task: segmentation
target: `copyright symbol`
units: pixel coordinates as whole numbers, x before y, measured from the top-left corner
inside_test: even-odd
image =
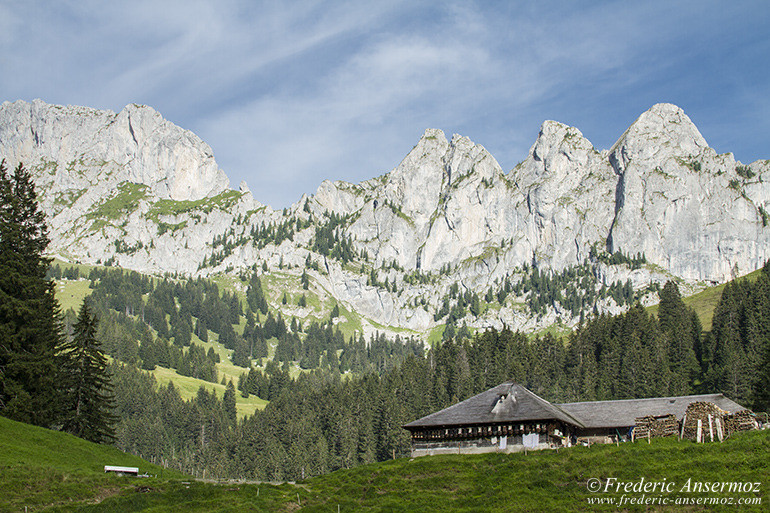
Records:
[[[587,482],[587,490],[590,492],[594,493],[600,491],[602,486],[601,480],[597,478],[590,478]]]

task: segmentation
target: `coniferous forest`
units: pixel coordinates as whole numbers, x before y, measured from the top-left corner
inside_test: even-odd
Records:
[[[721,392],[742,404],[766,412],[770,407],[766,384],[770,379],[770,263],[754,279],[728,283],[716,308],[711,331],[705,332],[697,315],[686,306],[674,281],[661,288],[657,317],[637,303],[622,315],[591,315],[566,337],[532,336],[504,329],[476,333],[462,330],[427,349],[420,340],[343,334],[334,324],[335,311],[328,320],[307,322],[285,319],[268,307],[258,273],[244,277],[246,301],[206,280],[175,277],[155,278],[117,269],[92,269],[87,277],[91,294],[78,313],[60,313],[54,294],[53,277],[79,278],[77,268],[52,267],[43,255],[49,239],[29,176],[20,165],[12,175],[0,170],[0,413],[7,417],[73,433],[84,438],[111,443],[154,462],[199,476],[275,480],[299,479],[370,462],[408,455],[411,440],[401,425],[511,379],[552,402],[600,400]],[[237,383],[230,381],[222,399],[202,387],[191,400],[184,400],[173,383],[161,386],[148,371],[162,365],[183,375],[217,383],[219,354],[195,344],[193,335],[204,342],[213,336],[230,351],[232,362],[245,369]],[[239,419],[236,410],[236,395],[257,395],[269,402],[264,409]],[[292,375],[290,362],[297,363],[301,371]]]

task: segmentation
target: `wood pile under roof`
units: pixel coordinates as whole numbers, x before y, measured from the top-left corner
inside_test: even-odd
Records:
[[[754,414],[746,409],[726,416],[724,420],[727,431],[727,435],[729,436],[736,432],[758,429],[758,424]]]
[[[678,434],[679,428],[679,423],[677,419],[673,414],[658,417],[650,416],[640,417],[635,420],[636,424],[633,433],[633,439],[673,436]]]
[[[689,405],[685,413],[682,423],[681,437],[699,442],[721,440],[726,436],[724,419],[729,413],[713,403],[704,401],[698,401]]]

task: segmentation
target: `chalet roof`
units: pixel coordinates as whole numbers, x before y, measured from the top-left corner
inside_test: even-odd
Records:
[[[549,420],[554,419],[579,427],[584,427],[582,422],[571,414],[543,399],[520,385],[509,382],[504,383],[461,402],[417,420],[406,424],[403,428],[410,429],[425,427],[437,427],[460,426],[487,424],[499,424],[523,421]]]
[[[681,421],[687,408],[691,403],[700,401],[713,403],[722,409],[732,413],[746,409],[721,394],[707,394],[702,395],[605,401],[598,401],[558,404],[557,406],[582,421],[583,425],[588,428],[623,427],[634,426],[636,417],[651,416],[659,416],[674,414]]]

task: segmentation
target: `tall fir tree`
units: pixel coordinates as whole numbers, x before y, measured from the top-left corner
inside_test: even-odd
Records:
[[[665,392],[672,395],[686,395],[692,392],[693,384],[700,372],[700,366],[697,356],[696,349],[700,349],[701,330],[699,321],[693,311],[687,308],[682,299],[677,285],[672,281],[668,281],[659,293],[660,301],[658,312],[660,329],[667,338],[668,346],[668,356],[671,373],[671,381],[669,389]]]
[[[112,425],[118,420],[113,413],[114,400],[113,387],[107,369],[107,360],[101,349],[101,345],[96,336],[98,320],[90,309],[88,299],[85,299],[80,309],[77,322],[73,325],[73,336],[62,344],[60,354],[61,363],[60,367],[61,383],[65,392],[65,408],[62,429],[84,439],[98,443],[110,441],[116,436]]]
[[[39,209],[35,189],[30,175],[20,163],[10,176],[3,160],[0,164],[0,414],[13,419],[43,426],[55,425],[61,401],[55,385],[55,352],[62,336],[58,304],[54,295],[54,282],[45,278],[51,260],[42,255],[49,243],[44,213]]]
[[[754,385],[754,408],[758,411],[766,412],[770,411],[770,381],[770,339],[766,339],[763,358],[760,363]]]
[[[232,427],[236,424],[237,420],[236,397],[235,388],[231,379],[227,385],[223,400],[223,406],[226,419]]]

